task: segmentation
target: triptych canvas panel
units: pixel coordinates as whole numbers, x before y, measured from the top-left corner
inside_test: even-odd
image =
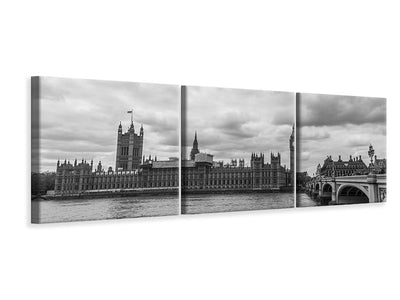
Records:
[[[221,88],[42,77],[32,77],[32,124],[31,217],[33,223],[42,223],[222,212],[260,210],[282,208],[377,202],[386,202],[386,100],[381,98],[354,97],[283,92]]]

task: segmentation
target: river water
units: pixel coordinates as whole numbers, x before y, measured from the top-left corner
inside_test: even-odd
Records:
[[[128,218],[158,216],[175,215],[179,214],[179,201],[177,195],[162,195],[158,196],[150,195],[143,196],[112,198],[86,199],[62,200],[54,200],[32,201],[32,222],[37,223],[46,223],[80,221]],[[238,211],[261,210],[281,208],[294,208],[294,195],[291,193],[244,193],[242,194],[208,194],[188,195],[182,196],[182,214],[191,214]]]
[[[296,207],[307,207],[318,206],[320,205],[317,201],[307,194],[305,193],[297,193],[296,196]]]
[[[179,213],[179,202],[178,195],[161,195],[159,196],[149,195],[143,196],[114,198],[84,199],[66,200],[32,201],[32,222],[37,223],[47,223],[60,222],[81,221],[92,220],[129,218],[155,216],[175,215]]]
[[[182,195],[182,214],[188,214],[211,213],[218,212],[242,211],[257,210],[261,210],[281,208],[294,208],[294,197],[293,193],[244,193],[242,194],[206,194],[186,195]]]

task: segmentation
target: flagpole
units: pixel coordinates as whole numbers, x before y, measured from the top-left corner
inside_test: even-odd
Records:
[[[131,124],[133,124],[133,109],[126,112],[130,114],[131,114]]]

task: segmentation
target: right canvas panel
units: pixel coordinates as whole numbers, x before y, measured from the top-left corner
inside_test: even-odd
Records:
[[[347,96],[300,93],[296,93],[296,100],[296,147],[297,151],[296,168],[296,207],[305,207],[327,205],[350,204],[386,202],[386,99],[382,98]]]

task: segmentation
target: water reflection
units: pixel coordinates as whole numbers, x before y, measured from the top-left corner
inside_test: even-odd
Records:
[[[305,207],[320,206],[320,203],[318,202],[316,197],[309,196],[308,194],[304,193],[297,193],[296,196],[296,207]]]
[[[212,194],[190,195],[182,195],[182,213],[191,214],[221,212],[237,211],[260,210],[280,208],[294,208],[294,197],[293,193],[255,193],[253,194]]]
[[[158,196],[150,195],[148,196],[141,196],[117,198],[85,199],[70,200],[32,201],[32,222],[42,223],[79,221],[90,220],[111,219],[132,218],[137,217],[175,215],[179,213],[179,202],[178,195],[162,195]]]

